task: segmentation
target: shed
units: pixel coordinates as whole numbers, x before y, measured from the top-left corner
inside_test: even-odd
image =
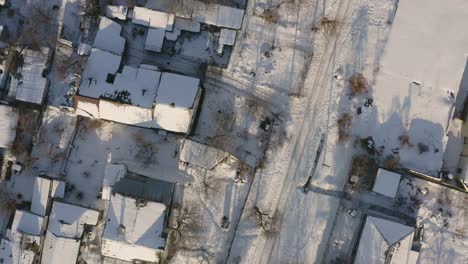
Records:
[[[167,32],[163,29],[157,28],[149,28],[146,39],[145,44],[145,49],[148,50],[157,52],[161,52],[163,45],[165,34]]]
[[[48,179],[41,177],[36,177],[34,183],[32,200],[31,207],[31,212],[32,212],[38,215],[45,216],[49,197],[51,185],[51,181]]]
[[[9,106],[4,105],[0,105],[0,148],[10,148],[12,145],[16,136],[16,130],[18,122],[18,117],[19,117],[17,109]]]
[[[12,231],[33,236],[40,236],[44,219],[44,217],[34,214],[30,212],[20,210],[16,210],[13,222],[11,228]]]
[[[372,191],[393,198],[395,197],[398,190],[398,188],[400,181],[401,175],[397,173],[391,172],[387,170],[380,168],[379,168],[374,185]]]
[[[17,73],[11,80],[10,90],[9,94],[14,95],[15,99],[21,101],[37,104],[42,104],[45,97],[47,88],[49,83],[44,74],[46,70],[49,57],[49,48],[43,47],[39,50],[31,50],[27,49],[23,51],[23,62],[22,67],[18,68]]]

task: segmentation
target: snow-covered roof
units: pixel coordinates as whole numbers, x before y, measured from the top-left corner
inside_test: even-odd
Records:
[[[236,30],[226,29],[227,28],[222,28],[220,32],[219,41],[220,44],[225,45],[229,45],[231,46],[235,44],[235,43],[237,32]]]
[[[145,44],[145,49],[148,50],[157,52],[161,52],[163,45],[165,34],[167,32],[163,29],[157,28],[149,28],[146,39]]]
[[[192,20],[179,17],[176,17],[175,20],[174,24],[174,28],[172,32],[166,32],[165,37],[166,39],[170,40],[175,41],[180,34],[182,30],[192,32],[200,32],[200,22],[194,21]]]
[[[109,63],[115,63],[113,66],[100,72],[100,77],[96,74],[88,74],[99,65],[92,65],[99,61],[94,60],[88,61],[88,64],[83,75],[83,80],[78,94],[97,99],[102,98],[147,108],[152,108],[154,101],[161,74],[159,71],[146,67],[146,65],[141,65],[138,69],[130,66],[124,66],[121,73],[117,73],[118,66],[117,61],[112,61]],[[108,73],[114,74],[115,77],[112,84],[106,81]],[[96,81],[88,81],[89,78],[96,79]],[[94,48],[90,58],[90,60],[95,52]],[[106,54],[106,57],[111,57]],[[90,69],[88,72],[88,66]]]
[[[51,185],[51,181],[48,179],[40,177],[36,177],[34,183],[32,200],[31,207],[31,212],[32,212],[38,215],[45,216]]]
[[[391,154],[391,150],[400,146],[399,136],[406,133],[414,147],[405,147],[399,149],[399,160],[402,167],[411,169],[434,175],[441,169],[445,145],[447,141],[445,132],[448,121],[452,116],[454,101],[449,92],[457,95],[461,86],[467,60],[468,34],[459,34],[466,29],[466,18],[468,14],[468,1],[459,1],[455,4],[447,4],[441,5],[439,0],[414,0],[412,1],[400,1],[398,7],[388,39],[385,43],[385,51],[379,61],[379,71],[376,78],[372,78],[372,87],[373,107],[376,111],[369,111],[369,116],[364,112],[357,118],[353,120],[353,127],[361,131],[360,137],[373,136],[376,146],[385,146],[383,155]],[[420,142],[429,147],[429,151],[421,153],[417,146]],[[432,14],[423,20],[417,18],[426,14]],[[451,19],[446,19],[449,13]],[[362,118],[361,122],[354,121]]]
[[[396,195],[400,181],[400,179],[401,175],[397,173],[391,172],[387,170],[380,168],[379,168],[373,188],[373,192],[379,193],[389,197],[394,198]]]
[[[226,45],[233,46],[235,43],[237,32],[236,30],[226,29],[227,28],[222,28],[220,32],[220,36],[219,36],[217,53],[220,54],[224,51],[223,50],[224,45]]]
[[[84,228],[84,224],[91,225],[96,225],[99,217],[99,212],[97,211],[82,207],[65,203],[54,201],[50,215],[50,218],[48,228],[48,232],[50,232],[57,236],[71,238],[81,238]]]
[[[189,109],[173,107],[169,105],[160,104],[156,104],[154,108],[153,114],[153,118],[157,124],[157,128],[161,128],[165,130],[170,131],[182,133],[187,133],[190,127],[193,112]]]
[[[80,83],[79,94],[94,98],[98,98],[100,94],[99,87],[105,85],[108,74],[116,74],[119,68],[121,60],[121,56],[116,55],[112,53],[98,49],[93,48],[89,57],[84,72],[83,70],[81,85]]]
[[[121,34],[122,26],[116,22],[106,17],[101,17],[99,28],[94,41],[94,47],[98,49],[110,52],[120,56],[123,53],[125,45],[125,39],[119,35]]]
[[[63,181],[57,180],[53,180],[52,183],[51,197],[56,198],[63,198],[65,194],[65,182]]]
[[[19,244],[11,241],[6,238],[2,238],[0,242],[0,258],[3,264],[32,264],[34,259],[34,252],[29,250],[22,250]]]
[[[102,100],[102,98],[99,102],[99,117],[103,119],[120,123],[143,127],[148,128],[158,128],[157,123],[153,119],[153,110],[150,108],[146,108],[132,105],[128,104],[123,104],[107,100]]]
[[[35,236],[40,236],[43,222],[44,218],[41,216],[36,215],[26,211],[16,210],[13,222],[11,228],[12,231],[30,235]]]
[[[16,100],[38,104],[42,104],[45,95],[48,82],[46,78],[43,75],[43,71],[45,70],[49,54],[49,48],[44,47],[40,50],[31,50],[27,49],[23,51],[23,62],[22,67],[18,69],[20,79],[12,78],[10,89],[16,92]]]
[[[17,109],[9,106],[4,105],[0,105],[0,148],[10,148],[15,138],[16,134],[16,129],[18,121],[18,113]]]
[[[124,66],[121,74],[117,72],[121,61],[121,57],[99,49],[93,49],[84,72],[78,94],[75,98],[75,105],[76,113],[80,115],[97,117],[106,120],[148,128],[161,128],[173,132],[187,133],[190,127],[194,107],[198,97],[200,80],[195,78],[172,73],[160,73],[157,67],[141,64],[138,69],[130,66]]]
[[[244,14],[244,10],[217,4],[206,4],[198,1],[194,3],[192,19],[199,22],[208,24],[220,27],[235,29],[241,29]]]
[[[222,150],[209,146],[190,140],[186,139],[180,151],[180,160],[206,169],[210,170],[220,162],[228,156],[228,153]]]
[[[106,224],[102,240],[102,247],[101,251],[104,256],[127,261],[140,260],[154,262],[158,260],[158,252],[165,249],[165,240],[161,236],[164,226],[164,222],[166,206],[163,204],[147,201],[143,204],[138,204],[136,200],[116,194],[111,197],[108,211]]]
[[[172,31],[174,23],[174,18],[175,18],[174,14],[171,14],[163,12],[153,10],[142,7],[135,7],[133,11],[133,16],[132,21],[133,23],[153,28],[158,28],[170,31]]]
[[[107,5],[106,10],[106,16],[110,18],[116,18],[122,20],[127,20],[128,8],[124,6],[117,6]]]
[[[103,186],[112,186],[119,180],[127,175],[127,166],[124,164],[116,164],[108,163],[105,168]]]
[[[360,264],[369,263],[379,264],[390,263],[407,263],[411,249],[413,238],[412,234],[416,230],[412,227],[383,219],[370,216],[367,216],[364,228],[361,235],[357,252],[354,263]],[[388,256],[386,253],[390,246],[394,245],[396,242],[400,242],[399,247],[396,247],[391,258],[390,262],[386,262]]]
[[[156,103],[161,104],[174,106],[180,108],[185,108],[189,109],[193,107],[198,93],[200,81],[199,79],[187,76],[172,73],[164,72],[162,75],[156,98]]]
[[[48,231],[47,233],[44,242],[42,254],[41,263],[54,264],[75,264],[78,256],[80,244],[80,240],[75,239],[56,236]]]

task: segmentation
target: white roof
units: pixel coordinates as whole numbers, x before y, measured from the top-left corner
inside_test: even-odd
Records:
[[[14,218],[11,229],[12,231],[34,236],[40,236],[43,222],[44,218],[41,216],[36,215],[26,211],[16,210]]]
[[[86,77],[84,74],[83,83],[80,88],[80,95],[98,99],[99,98],[105,98],[111,100],[152,109],[161,74],[159,71],[145,68],[142,64],[138,69],[130,66],[124,66],[122,72],[116,74],[113,84],[106,82],[107,72],[102,72],[103,76],[97,77],[102,81],[93,82],[88,86],[89,83]]]
[[[128,12],[128,8],[124,6],[117,6],[107,5],[106,10],[106,16],[110,18],[116,18],[122,20],[126,20]]]
[[[110,258],[123,260],[126,261],[131,262],[135,259],[147,261],[152,263],[156,263],[159,261],[159,257],[158,253],[162,253],[164,250],[155,249],[122,242],[107,239],[103,238],[102,241],[101,251],[102,255]]]
[[[10,241],[6,238],[2,238],[0,244],[0,258],[3,264],[32,264],[34,259],[34,252],[29,250],[22,250],[19,243],[14,242]]]
[[[149,108],[145,108],[137,106],[126,104],[117,103],[112,101],[104,100],[99,100],[99,117],[103,119],[120,123],[132,125],[149,128],[158,128],[157,124],[153,119],[153,110]]]
[[[44,242],[41,263],[54,264],[75,264],[77,260],[80,245],[80,241],[75,239],[69,238],[59,237],[49,232],[47,232]]]
[[[156,104],[173,105],[176,107],[189,109],[193,107],[198,93],[200,81],[199,79],[187,76],[172,73],[164,72],[162,75],[156,98]]]
[[[172,31],[175,15],[167,13],[153,10],[142,7],[135,7],[133,11],[133,16],[132,21],[133,23],[153,28],[158,28],[170,31]]]
[[[103,186],[112,186],[118,181],[123,178],[127,175],[127,166],[124,164],[115,164],[109,163],[105,165],[104,177]]]
[[[191,122],[192,118],[192,110],[190,109],[181,108],[173,107],[169,105],[160,104],[156,104],[154,108],[153,117],[156,123],[157,128],[161,128],[165,130],[170,131],[182,133],[187,133],[190,127]]]
[[[129,261],[136,259],[153,262],[157,260],[157,252],[165,247],[165,239],[160,238],[164,227],[164,223],[166,206],[163,204],[147,201],[145,206],[137,206],[137,200],[117,194],[116,193],[111,199],[108,211],[106,224],[103,235],[102,254],[109,257]],[[140,248],[147,248],[142,250],[134,250]]]
[[[236,37],[237,33],[237,31],[229,29],[223,28],[222,28],[220,32],[219,43],[223,45],[229,45],[231,46],[235,44]]]
[[[241,29],[244,14],[244,10],[221,5],[217,4],[207,4],[200,2],[196,2],[193,10],[192,19],[199,22],[226,28],[237,29]]]
[[[51,184],[51,180],[40,177],[36,177],[34,183],[32,201],[31,208],[31,212],[32,212],[38,215],[45,216],[50,190]]]
[[[164,29],[154,28],[150,28],[148,31],[145,43],[145,49],[148,50],[157,52],[161,52],[163,45],[165,35],[166,31]]]
[[[52,182],[52,186],[51,197],[56,198],[63,198],[65,194],[65,182],[63,181],[57,180],[53,180]]]
[[[386,256],[385,252],[389,249],[389,247],[397,242],[400,242],[400,246],[397,251],[394,252],[391,263],[407,263],[405,259],[408,259],[412,241],[412,235],[414,232],[414,228],[379,218],[368,216],[367,217],[364,228],[362,232],[355,260],[355,263],[360,264],[371,263],[378,264],[380,263],[385,264]]]
[[[43,47],[41,51],[27,50],[29,49],[23,51],[23,64],[19,71],[21,74],[21,79],[12,78],[11,85],[11,89],[16,91],[16,99],[22,101],[38,104],[42,104],[44,98],[48,80],[41,76],[46,66],[48,59],[49,49]]]
[[[180,160],[206,169],[210,170],[220,162],[228,156],[228,153],[216,148],[209,146],[190,140],[186,139],[181,149],[180,154]]]
[[[75,96],[75,104],[76,114],[78,115],[98,118],[99,116],[99,100],[96,100],[98,99],[92,101],[86,100],[87,98],[83,101],[83,97]]]
[[[11,147],[16,135],[16,129],[18,121],[18,113],[17,109],[9,106],[4,105],[0,105],[0,147],[7,148]]]
[[[100,94],[99,88],[95,88],[105,85],[108,74],[116,74],[119,68],[121,60],[121,57],[112,53],[105,51],[93,48],[89,57],[84,71],[83,71],[81,84],[80,85],[79,94],[94,98],[98,98]]]
[[[400,174],[392,172],[389,171],[381,168],[379,168],[373,188],[373,192],[379,193],[389,197],[394,198],[396,195],[400,181]]]
[[[56,235],[57,236],[71,238],[81,238],[85,224],[90,225],[96,225],[99,217],[99,212],[94,210],[89,209],[74,205],[64,203],[56,201],[54,201],[50,215],[50,218],[48,227],[48,231]]]
[[[99,28],[96,37],[94,41],[94,47],[106,51],[111,52],[119,56],[123,53],[125,45],[125,39],[122,37],[120,35],[122,28],[118,23],[106,17],[101,17]]]

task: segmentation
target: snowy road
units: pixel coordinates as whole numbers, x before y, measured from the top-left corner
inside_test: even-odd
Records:
[[[321,3],[302,3],[300,12],[296,19],[302,24],[310,14],[317,14],[309,26],[319,24],[322,16],[337,21],[331,31],[322,30],[312,34],[308,41],[313,42],[313,58],[307,68],[303,85],[300,89],[302,97],[288,96],[289,109],[287,115],[290,119],[286,118],[288,141],[282,145],[273,147],[267,154],[267,165],[258,170],[242,218],[235,236],[227,262],[258,263],[280,263],[289,262],[304,263],[321,262],[336,213],[340,198],[339,192],[343,189],[352,152],[351,148],[336,144],[336,129],[334,124],[338,112],[336,99],[342,96],[342,87],[336,87],[334,75],[339,65],[345,64],[351,49],[351,36],[355,33],[353,28],[354,24],[349,22],[366,1],[341,1],[334,3],[328,3],[324,9]],[[311,182],[326,192],[309,192],[306,196],[301,190],[311,171],[322,133],[328,134],[327,143],[323,151],[321,161]],[[255,216],[249,208],[259,207],[274,217],[274,234],[263,234],[255,223]],[[304,33],[302,29],[298,34],[295,30],[296,44]],[[262,77],[257,75],[255,83],[263,83],[257,79]],[[257,86],[254,90],[269,90]],[[263,38],[268,39],[268,35],[261,34]],[[268,93],[256,92],[260,96]],[[378,6],[383,3],[373,3]],[[325,163],[329,166],[320,166]]]

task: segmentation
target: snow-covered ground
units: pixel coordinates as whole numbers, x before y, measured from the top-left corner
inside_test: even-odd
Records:
[[[169,223],[172,228],[183,219],[184,212],[189,211],[189,216],[185,220],[186,226],[182,227],[181,232],[182,237],[177,236],[167,241],[169,250],[176,252],[172,260],[175,263],[189,263],[195,255],[202,256],[207,263],[220,263],[224,261],[228,253],[227,249],[234,236],[235,227],[238,223],[252,180],[253,170],[232,156],[229,156],[211,170],[207,170],[193,165],[188,165],[187,172],[193,176],[193,181],[178,186],[175,190],[173,216]],[[223,223],[228,224],[223,229]],[[242,180],[234,180],[237,178]]]
[[[96,198],[101,191],[105,166],[109,162],[126,164],[130,172],[145,176],[170,182],[181,182],[190,181],[191,177],[186,173],[178,168],[178,153],[182,137],[173,135],[160,135],[152,130],[134,127],[105,121],[80,118],[76,134],[72,143],[72,148],[64,170],[65,179],[69,184],[69,191],[66,200],[73,203],[89,207],[95,207],[100,208],[99,204],[95,204]]]
[[[420,263],[466,263],[468,259],[466,252],[466,247],[468,244],[468,224],[467,219],[468,211],[465,204],[468,200],[468,194],[419,179],[414,178],[401,180],[397,198],[405,209],[415,217],[418,225],[424,225],[424,234],[422,247],[420,255]]]

